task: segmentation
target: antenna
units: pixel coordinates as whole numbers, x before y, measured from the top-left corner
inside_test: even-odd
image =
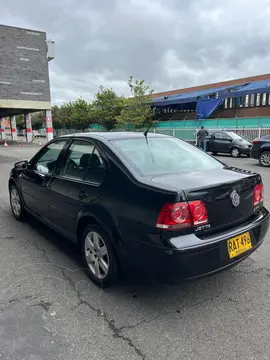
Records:
[[[143,134],[147,140],[147,136],[150,129],[153,124],[153,121],[151,121],[151,122],[146,130]],[[160,117],[157,121],[157,122],[161,120],[161,119]]]

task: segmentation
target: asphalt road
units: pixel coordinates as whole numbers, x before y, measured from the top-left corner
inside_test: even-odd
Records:
[[[211,277],[187,283],[150,285],[123,283],[116,287],[108,290],[100,290],[90,283],[80,268],[79,256],[76,248],[34,220],[24,223],[20,223],[13,219],[10,211],[7,187],[7,181],[13,162],[29,158],[38,148],[25,146],[21,147],[0,147],[0,248],[1,252],[0,271],[0,360],[29,360],[67,360],[136,359],[171,360],[233,360],[270,359],[269,339],[270,335],[270,243],[269,235],[259,250],[243,263],[232,269]],[[260,172],[264,178],[265,188],[265,204],[270,209],[270,170],[259,167],[256,162],[247,158],[235,159],[223,157],[224,161],[230,164]]]

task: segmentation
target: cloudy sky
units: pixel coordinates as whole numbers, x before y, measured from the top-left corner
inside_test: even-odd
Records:
[[[128,95],[127,80],[130,74],[139,79],[143,79],[157,91],[162,91],[252,75],[270,73],[270,0],[100,0],[0,0],[1,7],[0,18],[2,24],[47,31],[47,37],[56,42],[56,59],[50,63],[50,71],[52,98],[53,103],[74,100],[80,96],[89,101],[100,85],[113,88],[120,94]]]

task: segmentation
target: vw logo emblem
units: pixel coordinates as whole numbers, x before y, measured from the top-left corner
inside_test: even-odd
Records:
[[[239,206],[240,202],[240,195],[234,190],[231,194],[230,198],[231,196],[232,205],[235,207]]]

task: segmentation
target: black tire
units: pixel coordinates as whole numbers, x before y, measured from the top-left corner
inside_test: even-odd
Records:
[[[116,283],[118,279],[118,265],[117,261],[110,237],[107,234],[99,225],[94,224],[92,225],[90,224],[85,227],[80,240],[81,248],[82,255],[87,274],[94,284],[102,288],[108,287]],[[100,244],[104,243],[107,253],[101,260],[101,251],[94,251],[94,249],[90,250],[89,241],[93,242],[92,238],[93,234],[98,234]],[[96,276],[94,272],[96,270],[95,265],[92,261],[94,256],[96,256],[95,261],[100,264],[97,266],[99,267],[100,277]],[[107,272],[105,275],[104,266],[107,262],[108,268]],[[102,246],[100,249],[105,250]],[[88,260],[87,257],[87,252],[88,254]]]
[[[260,154],[259,158],[259,162],[261,166],[266,167],[270,167],[270,151],[264,151]]]
[[[218,152],[212,152],[213,157],[214,156],[217,156]]]
[[[230,152],[232,157],[237,158],[241,156],[240,151],[238,148],[234,147],[233,147]]]
[[[9,189],[10,197],[10,204],[13,215],[16,220],[21,221],[24,219],[25,215],[25,211],[21,195],[16,185],[15,184],[11,184]],[[14,204],[16,203],[17,205]]]

